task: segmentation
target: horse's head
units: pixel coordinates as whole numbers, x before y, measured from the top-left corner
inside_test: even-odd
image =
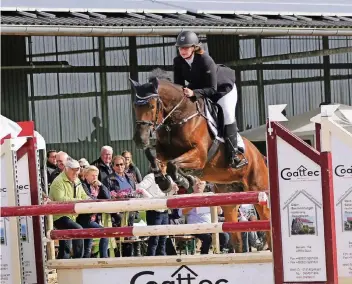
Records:
[[[155,128],[162,118],[161,119],[162,111],[162,103],[159,96],[158,91],[158,82],[157,78],[151,78],[148,83],[142,84],[139,83],[130,79],[132,88],[135,90],[136,97],[134,102],[134,106],[136,118],[136,126],[135,133],[133,138],[135,142],[137,147],[141,148],[145,148],[149,146],[150,141],[151,131]]]

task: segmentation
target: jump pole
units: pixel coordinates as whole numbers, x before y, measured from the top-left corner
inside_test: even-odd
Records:
[[[81,229],[59,230],[52,230],[48,232],[47,236],[49,240],[62,240],[77,239],[100,238],[106,238],[113,237],[117,238],[121,237],[146,236],[161,236],[176,235],[193,234],[210,233],[233,232],[265,231],[270,231],[270,221],[252,221],[250,222],[229,222],[210,224],[206,223],[196,224],[168,225],[140,226],[118,227],[94,229]]]
[[[237,204],[267,204],[268,198],[265,192],[239,192],[235,193],[222,193],[218,194],[192,195],[193,196],[181,195],[176,197],[148,199],[136,199],[113,201],[102,201],[96,202],[92,200],[83,202],[61,203],[50,203],[43,205],[18,206],[6,207],[2,207],[0,210],[0,217],[27,216],[53,215],[60,214],[86,214],[99,212],[100,213],[108,213],[149,210],[186,208],[193,207],[202,207],[223,206]]]

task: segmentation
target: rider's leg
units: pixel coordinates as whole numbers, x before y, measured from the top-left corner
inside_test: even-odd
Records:
[[[242,154],[238,155],[239,153],[237,139],[237,125],[235,121],[234,123],[226,125],[225,126],[225,134],[226,152],[228,153],[229,161],[229,165],[234,168],[239,168],[248,164],[248,162],[244,156]]]
[[[243,155],[237,155],[240,153],[238,149],[237,132],[237,127],[235,113],[237,101],[237,89],[235,84],[233,88],[229,93],[224,96],[217,102],[222,108],[224,117],[225,131],[224,135],[226,152],[229,158],[228,162],[231,167],[239,168],[247,164],[248,162]]]

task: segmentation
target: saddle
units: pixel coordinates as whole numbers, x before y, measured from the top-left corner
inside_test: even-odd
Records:
[[[210,128],[210,132],[214,137],[215,138],[223,138],[224,136],[224,118],[222,109],[219,105],[208,98],[203,98],[204,104],[204,113],[207,119],[208,123],[208,127]]]

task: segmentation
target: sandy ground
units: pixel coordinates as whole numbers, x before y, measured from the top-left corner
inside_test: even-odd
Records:
[[[57,276],[56,272],[52,272],[54,273],[50,273],[48,276],[48,284],[58,284],[57,280]]]

